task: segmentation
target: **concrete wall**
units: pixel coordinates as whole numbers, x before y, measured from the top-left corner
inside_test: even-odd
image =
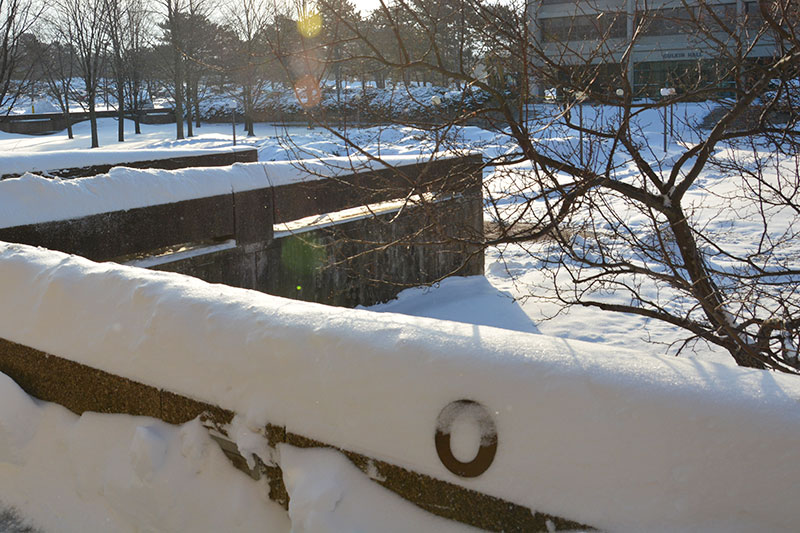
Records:
[[[62,113],[35,113],[20,115],[8,115],[0,117],[0,131],[11,133],[17,133],[33,135],[40,135],[58,132],[67,128],[67,121]],[[151,109],[140,111],[139,116],[140,122],[146,124],[158,124],[175,123],[174,111],[170,109]],[[74,124],[89,120],[89,112],[70,112],[70,122]],[[97,118],[116,118],[118,115],[117,111],[96,111]],[[131,113],[126,113],[126,118],[133,120],[135,116]]]
[[[310,301],[343,306],[368,305],[393,298],[401,289],[431,283],[450,275],[474,275],[483,273],[483,253],[479,244],[483,236],[480,156],[472,156],[401,167],[396,171],[386,169],[160,205],[101,214],[74,219],[0,229],[0,240],[34,245],[83,256],[96,261],[114,261],[187,274],[209,281]],[[396,209],[383,214],[330,225],[300,227],[276,237],[273,233],[274,224],[407,197],[410,192],[438,194],[441,200],[405,206],[400,215]],[[189,246],[194,250],[189,254],[174,253]]]

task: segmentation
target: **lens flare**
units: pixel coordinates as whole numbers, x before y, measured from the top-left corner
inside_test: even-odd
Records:
[[[316,12],[310,12],[301,16],[297,23],[298,30],[303,37],[308,38],[316,37],[321,32],[322,26],[322,18],[320,13]]]

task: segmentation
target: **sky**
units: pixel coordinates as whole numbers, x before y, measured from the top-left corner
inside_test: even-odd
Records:
[[[376,8],[380,6],[380,0],[352,0],[357,9],[362,13],[367,13],[372,11]]]

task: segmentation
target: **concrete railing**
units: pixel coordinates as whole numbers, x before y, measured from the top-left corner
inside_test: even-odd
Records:
[[[0,243],[0,368],[33,396],[65,405],[72,410],[140,414],[178,423],[200,416],[219,431],[222,447],[243,467],[234,442],[266,463],[247,470],[252,476],[269,476],[272,499],[286,502],[281,473],[283,443],[301,447],[329,444],[343,451],[366,475],[431,512],[495,531],[537,531],[579,528],[575,521],[612,531],[762,531],[795,531],[800,512],[790,504],[800,475],[800,385],[796,377],[702,361],[698,358],[659,357],[614,346],[552,338],[484,326],[312,304],[202,282],[192,277],[96,263],[82,258],[23,245]],[[466,415],[469,433],[455,420]]]
[[[584,343],[482,326],[310,304],[202,282],[190,277],[101,264],[29,246],[0,243],[0,369],[32,396],[61,404],[77,413],[89,411],[146,415],[176,424],[201,416],[234,463],[254,477],[267,476],[271,498],[285,504],[289,497],[280,471],[282,443],[298,447],[335,446],[373,480],[432,513],[492,531],[542,531],[588,529],[577,521],[611,531],[759,531],[795,531],[800,513],[791,503],[800,473],[800,386],[794,377],[685,358],[659,357],[595,343]],[[424,280],[459,265],[467,273],[482,261],[470,244],[480,230],[480,160],[458,157],[433,164],[334,174],[325,180],[289,174],[287,166],[263,164],[159,173],[127,170],[92,181],[92,202],[81,204],[81,180],[28,180],[30,188],[2,203],[24,179],[0,182],[0,238],[64,249],[92,257],[202,274],[205,278],[320,301],[348,304],[380,300],[404,282]],[[251,468],[238,452],[237,421],[266,442],[263,462]],[[173,201],[135,203],[125,193],[99,208],[114,187],[141,187],[143,183],[162,188],[155,197]],[[454,429],[459,410],[470,418],[475,455],[454,457],[461,440]],[[57,220],[33,217],[28,201],[48,204],[46,214],[61,213]],[[383,265],[404,262],[411,277],[399,276]],[[177,189],[215,194],[168,196]],[[387,259],[387,248],[376,243],[395,243],[396,257]],[[420,205],[394,200],[416,196]],[[373,212],[360,213],[366,201]]]
[[[274,464],[265,464],[255,455],[247,459],[241,455],[235,442],[228,439],[223,428],[233,420],[234,412],[164,389],[148,385],[0,338],[0,371],[8,376],[29,394],[39,399],[60,404],[79,415],[86,411],[153,417],[172,424],[181,424],[200,417],[232,464],[255,479],[267,478],[270,499],[288,508],[289,498],[280,467]],[[357,467],[377,483],[431,513],[488,531],[539,532],[582,530],[593,530],[577,522],[535,511],[523,506],[356,452],[322,442],[287,430],[285,426],[267,424],[263,431],[269,447],[274,449],[282,442],[300,448],[327,447],[339,450]],[[255,462],[255,468],[248,467],[248,459]]]

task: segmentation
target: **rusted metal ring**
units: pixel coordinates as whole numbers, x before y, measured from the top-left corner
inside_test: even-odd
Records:
[[[498,442],[496,425],[491,415],[484,406],[477,402],[465,399],[452,402],[443,408],[437,419],[435,439],[435,445],[438,456],[445,467],[454,474],[466,478],[473,478],[481,475],[490,467],[496,454]],[[451,447],[451,427],[456,418],[463,415],[471,417],[479,425],[481,432],[481,440],[479,449],[474,459],[468,462],[461,462],[453,455]]]

